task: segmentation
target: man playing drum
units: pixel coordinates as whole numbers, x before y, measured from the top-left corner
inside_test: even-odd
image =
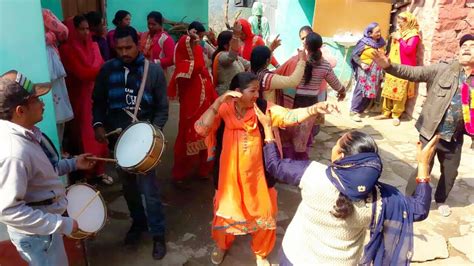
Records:
[[[145,69],[145,58],[139,51],[137,45],[137,32],[131,27],[116,28],[115,37],[115,47],[118,57],[107,62],[103,66],[96,80],[93,96],[93,123],[96,139],[100,142],[108,142],[112,151],[117,141],[117,136],[106,138],[106,132],[120,128],[125,129],[133,123],[131,112],[136,112],[139,121],[148,121],[160,129],[163,128],[168,118],[168,102],[166,92],[166,83],[164,73],[160,66],[150,62],[142,98],[139,92]],[[151,171],[143,175],[134,174],[117,167],[117,172],[123,186],[123,191],[133,222],[125,238],[125,245],[133,245],[138,243],[142,233],[149,229],[154,241],[152,255],[154,259],[161,259],[166,255],[165,237],[165,221],[155,171]],[[145,196],[146,208],[146,216],[141,197],[141,193]],[[141,98],[141,103],[137,113],[135,110],[136,104]],[[134,149],[130,149],[129,153],[134,153]]]
[[[43,119],[44,104],[39,97],[49,92],[51,84],[34,84],[21,74],[13,70],[6,73],[0,77],[0,137],[1,141],[0,158],[0,222],[7,225],[10,238],[23,259],[31,265],[68,265],[62,234],[70,235],[78,230],[78,222],[71,218],[62,216],[66,209],[67,201],[65,195],[66,190],[59,177],[75,170],[89,170],[94,166],[94,162],[86,159],[89,154],[82,154],[75,158],[61,160],[50,140],[34,125]]]

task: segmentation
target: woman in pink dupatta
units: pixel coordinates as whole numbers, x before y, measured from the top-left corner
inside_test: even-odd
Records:
[[[76,154],[83,153],[90,153],[95,156],[102,157],[108,156],[108,149],[106,144],[99,143],[95,140],[94,131],[92,125],[92,94],[94,87],[96,77],[103,63],[103,60],[97,43],[93,42],[89,30],[88,22],[84,16],[76,16],[72,19],[65,20],[65,24],[69,31],[69,36],[67,42],[60,47],[61,58],[67,73],[66,82],[71,103],[75,116],[73,120],[67,124],[67,128],[69,144],[72,153]],[[103,182],[107,184],[113,183],[113,179],[105,174],[105,170],[104,163],[97,163],[96,167],[88,174],[95,176],[101,177]]]
[[[123,27],[130,26],[131,22],[131,15],[128,11],[124,10],[118,10],[115,14],[114,18],[112,22],[116,27]],[[115,58],[117,55],[115,49],[115,40],[114,42],[115,29],[113,29],[108,32],[106,36],[110,52],[110,59]]]
[[[171,68],[174,64],[174,58],[175,43],[171,36],[163,29],[163,17],[161,13],[156,11],[153,11],[148,14],[147,19],[148,31],[141,34],[139,45],[140,50],[148,60],[158,64],[163,68],[168,83],[172,74],[173,68]]]

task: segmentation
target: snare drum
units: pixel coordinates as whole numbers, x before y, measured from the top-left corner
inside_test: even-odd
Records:
[[[129,172],[143,174],[153,169],[159,162],[165,148],[165,139],[162,131],[152,124],[145,122],[137,122],[125,129],[119,137],[115,146],[115,157],[117,161],[117,165],[123,169]]]
[[[68,203],[67,210],[68,216],[76,220],[77,221],[79,230],[67,237],[75,239],[84,239],[96,233],[103,228],[107,219],[107,214],[105,201],[100,194],[94,188],[87,184],[74,184],[67,189],[66,196]]]

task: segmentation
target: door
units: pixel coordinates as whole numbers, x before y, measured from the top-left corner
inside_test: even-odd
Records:
[[[63,15],[64,19],[75,16],[79,14],[83,14],[90,11],[98,11],[104,14],[105,6],[105,0],[62,0]]]

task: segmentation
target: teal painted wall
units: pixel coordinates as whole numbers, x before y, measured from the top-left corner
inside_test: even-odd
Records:
[[[280,38],[282,41],[282,45],[275,51],[275,55],[281,64],[282,63],[297,52],[295,50],[301,46],[301,42],[299,38],[298,32],[301,27],[305,25],[311,25],[312,23],[315,0],[278,0],[278,7],[275,14],[276,20],[275,30],[272,30],[272,35],[280,34]]]
[[[23,73],[34,82],[49,82],[49,76],[46,53],[43,24],[40,1],[32,0],[0,0],[0,73],[3,73],[11,69],[15,69]],[[42,98],[46,105],[43,121],[38,125],[52,140],[58,146],[57,134],[54,110],[51,93],[49,93]]]
[[[290,57],[296,54],[296,49],[301,46],[301,42],[299,38],[298,32],[301,27],[305,25],[312,25],[316,0],[278,0],[278,8],[276,14],[276,18],[286,18],[284,19],[277,19],[276,24],[275,33],[279,33],[283,44],[275,51],[275,55],[281,64]],[[339,78],[343,85],[347,85],[352,75],[352,71],[349,64],[352,48],[348,51],[346,59],[344,60],[345,48],[339,45],[332,40],[331,36],[323,36],[323,40],[326,46],[330,50],[332,55],[337,59],[337,64],[334,70],[336,74]]]
[[[113,30],[114,26],[112,21],[116,12],[121,9],[129,11],[132,16],[132,20],[131,25],[141,32],[146,31],[147,29],[146,17],[150,11],[160,11],[167,20],[179,21],[185,17],[184,21],[189,23],[196,20],[206,24],[208,23],[208,0],[178,0],[180,1],[172,0],[130,0],[126,1],[120,0],[108,0],[106,10],[107,14],[108,28]]]
[[[41,0],[41,4],[42,8],[46,8],[52,11],[58,18],[58,19],[63,20],[63,14],[61,0]]]
[[[337,60],[337,64],[334,70],[335,73],[344,86],[348,86],[350,80],[352,76],[352,70],[350,66],[350,60],[353,48],[352,46],[347,52],[346,58],[344,58],[346,51],[344,47],[338,44],[332,40],[332,38],[323,36],[323,41],[326,47],[330,50],[332,54]]]

